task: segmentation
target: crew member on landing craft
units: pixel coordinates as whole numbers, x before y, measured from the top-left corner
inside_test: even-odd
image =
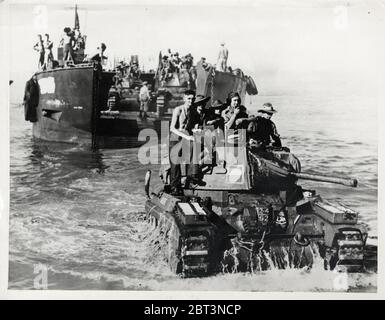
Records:
[[[216,70],[220,71],[225,72],[227,67],[228,51],[229,50],[225,47],[225,43],[223,42],[222,41],[218,56],[218,62],[217,60]]]
[[[198,70],[200,68],[201,68],[205,70],[206,71],[208,71],[210,69],[211,65],[208,63],[207,62],[205,57],[201,57],[201,60],[198,61],[196,66]]]
[[[53,59],[53,55],[52,51],[53,43],[49,38],[49,34],[46,33],[45,35],[45,39],[43,43],[44,47],[44,55],[45,53],[43,69],[45,70],[48,68],[52,68]]]
[[[139,93],[140,109],[140,117],[147,117],[148,106],[150,98],[151,98],[149,90],[147,81],[144,81]]]
[[[35,122],[38,120],[37,115],[37,111],[36,109],[39,103],[39,98],[40,92],[39,85],[37,80],[37,76],[35,74],[26,82],[23,103],[24,107],[25,119],[26,121]]]
[[[60,41],[60,43],[63,47],[64,48],[63,55],[64,62],[67,64],[70,62],[74,63],[75,61],[73,48],[74,46],[74,35],[70,28],[66,27],[65,29],[64,27],[64,32]]]
[[[45,53],[44,48],[44,44],[42,38],[42,37],[39,33],[38,35],[38,40],[36,44],[34,45],[33,49],[39,53],[38,69],[40,70],[43,69],[44,63]]]
[[[101,43],[100,46],[97,47],[98,52],[91,57],[91,60],[100,63],[101,65],[105,65],[105,61],[109,58],[105,55],[106,45],[103,43]]]

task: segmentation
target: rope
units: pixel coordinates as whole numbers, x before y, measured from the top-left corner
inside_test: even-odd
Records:
[[[210,91],[211,97],[211,103],[213,102],[214,98],[214,90],[215,80],[214,82],[215,78],[215,70],[216,69],[212,68],[212,74],[211,72],[212,77],[211,86],[211,93]]]
[[[94,68],[93,81],[94,82],[93,89],[93,94],[92,101],[93,105],[93,109],[92,136],[92,150],[96,150],[98,148],[97,129],[99,114],[98,116],[99,110],[99,79],[99,74],[100,70],[97,68],[96,64],[94,64]]]

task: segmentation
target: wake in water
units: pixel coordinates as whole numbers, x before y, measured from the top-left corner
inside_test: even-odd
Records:
[[[232,248],[225,251],[217,274],[207,277],[184,278],[180,275],[171,275],[161,283],[152,283],[153,287],[149,286],[149,290],[176,290],[227,291],[312,291],[316,292],[323,291],[328,292],[332,291],[343,292],[370,291],[375,292],[377,285],[377,273],[369,271],[358,273],[347,273],[342,270],[331,270],[327,262],[322,258],[317,245],[313,244],[301,248],[299,254],[284,247],[268,252],[261,250],[257,253],[249,252],[250,256],[246,271],[242,271],[241,263],[238,258],[240,247],[234,244]],[[150,255],[147,261],[150,265],[162,261],[166,265],[170,260],[170,243],[167,236],[167,230],[161,227],[156,227],[151,220],[145,237],[149,250]]]

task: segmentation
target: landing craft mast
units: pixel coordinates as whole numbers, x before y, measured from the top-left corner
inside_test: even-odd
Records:
[[[77,10],[77,5],[75,5],[75,18],[74,29],[76,29],[80,30],[80,25],[79,18]]]

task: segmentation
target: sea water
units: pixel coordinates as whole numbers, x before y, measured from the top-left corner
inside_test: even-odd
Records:
[[[47,289],[148,290],[259,291],[376,291],[378,277],[372,273],[362,273],[347,275],[347,287],[336,286],[336,280],[340,275],[324,269],[322,263],[317,263],[310,269],[273,269],[261,272],[247,273],[225,273],[199,279],[183,279],[171,273],[156,244],[156,235],[144,219],[144,175],[149,168],[157,173],[158,165],[141,165],[137,158],[138,148],[124,149],[106,149],[93,152],[83,146],[39,141],[32,137],[31,123],[24,121],[22,105],[10,104],[10,195],[9,240],[9,289],[31,289],[35,288],[36,268],[44,267],[47,272]],[[319,182],[305,181],[300,183],[303,187],[314,189],[326,199],[345,204],[359,212],[359,221],[367,225],[371,242],[376,242],[377,230],[377,103],[375,97],[357,94],[317,94],[305,93],[291,95],[263,94],[244,102],[250,113],[254,113],[263,102],[270,102],[280,111],[273,117],[283,142],[301,160],[303,172],[326,175],[349,176],[357,178],[359,182],[357,189]]]

